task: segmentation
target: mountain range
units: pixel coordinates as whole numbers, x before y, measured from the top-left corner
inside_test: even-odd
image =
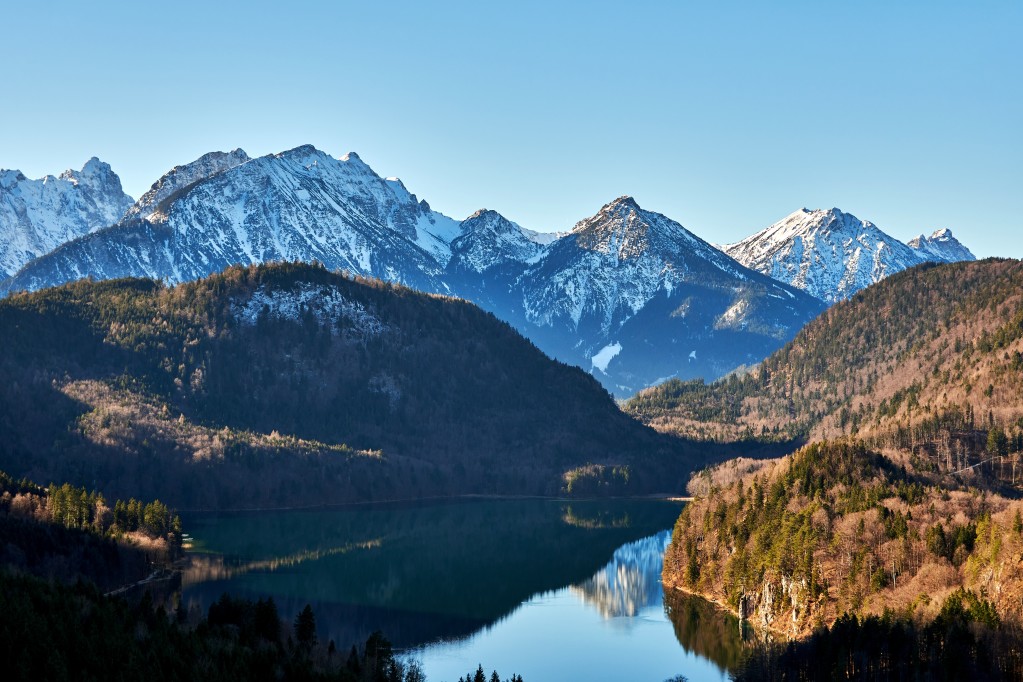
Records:
[[[591,371],[610,391],[623,396],[670,377],[715,379],[743,365],[753,365],[792,337],[829,304],[886,275],[927,259],[973,257],[946,230],[909,247],[841,211],[802,211],[738,244],[720,251],[663,215],[642,209],[632,197],[619,197],[565,233],[544,234],[525,229],[495,211],[484,209],[459,222],[431,209],[396,178],[381,178],[353,152],[337,159],[308,145],[253,160],[243,150],[211,153],[166,173],[133,205],[108,167],[95,160],[86,165],[91,177],[104,170],[103,199],[90,199],[105,211],[53,210],[27,227],[0,213],[1,234],[28,234],[37,222],[40,246],[10,260],[0,293],[38,289],[81,278],[149,277],[171,283],[190,281],[232,265],[280,261],[320,262],[332,269],[403,284],[423,291],[463,297],[504,319],[553,357]],[[74,232],[58,233],[50,225],[74,223]]]

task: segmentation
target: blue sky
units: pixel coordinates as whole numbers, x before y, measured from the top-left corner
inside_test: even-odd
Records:
[[[618,195],[633,194],[642,206],[668,215],[711,242],[736,241],[797,209],[838,206],[902,239],[948,226],[979,255],[1023,256],[1023,226],[1017,204],[1023,193],[1023,2],[676,2],[584,3],[264,2],[86,3],[59,1],[5,6],[0,31],[5,64],[0,111],[0,165],[37,177],[81,165],[93,154],[109,162],[135,197],[169,168],[212,150],[239,147],[256,156],[310,143],[336,156],[354,150],[381,175],[396,175],[436,209],[460,219],[480,207],[492,208],[534,230],[565,230]]]

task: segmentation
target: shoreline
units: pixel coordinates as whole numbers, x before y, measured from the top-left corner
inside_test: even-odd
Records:
[[[799,641],[806,636],[796,636],[769,626],[756,625],[748,618],[744,619],[728,605],[715,597],[674,584],[665,582],[662,576],[662,588],[666,590],[674,590],[698,598],[715,605],[719,609],[728,613],[738,619],[741,625],[747,625],[756,632],[767,634],[774,637],[778,637],[787,642],[792,641]]]
[[[694,497],[681,497],[668,493],[658,493],[642,495],[595,497],[571,497],[560,495],[525,495],[505,494],[465,493],[454,495],[443,495],[420,497],[392,498],[376,500],[341,502],[326,504],[228,508],[202,508],[176,509],[175,514],[228,514],[269,512],[278,511],[327,510],[376,505],[423,503],[451,501],[494,500],[538,500],[576,502],[603,500],[641,500],[690,503]]]

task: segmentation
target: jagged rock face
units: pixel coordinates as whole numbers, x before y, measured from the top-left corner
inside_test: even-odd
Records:
[[[739,599],[738,612],[740,620],[748,620],[763,631],[781,632],[795,637],[808,622],[812,622],[818,615],[815,609],[816,603],[808,598],[808,587],[805,579],[798,579],[784,575],[770,575],[764,577],[760,585],[742,594]]]
[[[236,149],[231,152],[212,152],[204,155],[192,163],[177,166],[160,178],[127,212],[126,217],[135,218],[150,218],[161,204],[195,183],[250,160],[247,154],[241,149]]]
[[[922,234],[906,243],[925,261],[946,262],[973,261],[977,259],[972,252],[954,237],[951,230],[945,228],[934,231],[929,238]]]
[[[818,300],[744,267],[663,215],[641,209],[631,197],[622,197],[603,207],[598,214],[577,224],[570,234],[551,244],[541,260],[527,269],[517,285],[523,299],[524,331],[543,348],[560,359],[589,369],[616,393],[625,395],[670,376],[716,378],[740,365],[754,363],[792,337],[798,329],[824,308]]]
[[[505,218],[495,211],[482,209],[461,222],[461,234],[451,242],[451,261],[447,264],[450,271],[462,270],[477,273],[482,273],[493,268],[502,266],[510,262],[527,263],[535,261],[544,250],[543,245],[535,240],[536,233],[531,233]]]
[[[809,210],[804,208],[738,243],[724,246],[725,252],[746,266],[796,287],[830,304],[848,298],[858,291],[894,273],[932,258],[922,258],[918,251],[888,235],[868,221],[863,221],[836,208],[829,210]]]
[[[320,261],[328,267],[391,280],[429,291],[445,291],[439,275],[450,253],[448,243],[459,231],[458,223],[429,209],[397,181],[383,180],[354,154],[337,159],[308,146],[248,161],[241,150],[227,154],[211,154],[188,166],[179,167],[160,180],[120,224],[54,251],[4,284],[4,290],[36,289],[85,275],[102,279],[139,275],[178,283],[204,276],[236,263],[246,264],[285,260]]]
[[[243,151],[210,154],[166,174],[118,224],[62,246],[0,283],[0,295],[19,289],[33,290],[88,276],[103,279],[138,275],[176,283],[208,275],[231,265],[284,260],[319,261],[328,267],[405,284],[428,292],[461,295],[509,322],[549,355],[587,369],[616,394],[626,395],[667,377],[715,379],[742,364],[754,364],[784,343],[824,307],[818,300],[746,268],[664,216],[641,209],[629,196],[615,200],[565,234],[552,237],[527,231],[494,211],[481,210],[460,223],[430,209],[395,178],[382,179],[353,153],[337,159],[308,146],[251,160]]]
[[[80,171],[67,170],[58,177],[50,176],[36,180],[29,180],[18,170],[0,170],[0,280],[11,275],[32,259],[45,255],[61,244],[117,222],[132,204],[132,198],[124,193],[119,179],[110,166],[94,157],[88,161]]]

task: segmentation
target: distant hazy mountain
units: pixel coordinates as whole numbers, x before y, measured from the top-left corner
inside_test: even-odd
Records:
[[[752,272],[664,216],[641,209],[631,197],[617,199],[567,233],[552,235],[528,231],[493,211],[481,210],[460,223],[433,210],[394,178],[382,179],[354,153],[338,159],[308,146],[251,160],[242,150],[212,153],[167,173],[115,225],[62,245],[0,284],[0,294],[22,289],[34,290],[87,276],[103,279],[140,275],[177,284],[213,273],[231,265],[281,261],[318,261],[330,268],[400,283],[428,292],[460,295],[505,319],[554,357],[586,368],[617,394],[628,394],[669,376],[716,378],[742,364],[753,364],[784,343],[824,306],[807,295]]]
[[[925,261],[944,262],[972,261],[977,259],[972,252],[954,237],[951,230],[945,228],[934,231],[929,238],[922,234],[906,243]]]
[[[11,275],[32,259],[44,255],[63,243],[116,222],[132,204],[132,198],[123,192],[119,178],[106,163],[92,157],[80,171],[66,170],[59,177],[49,176],[36,180],[29,180],[18,170],[0,170],[0,280]]]

